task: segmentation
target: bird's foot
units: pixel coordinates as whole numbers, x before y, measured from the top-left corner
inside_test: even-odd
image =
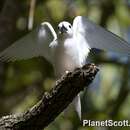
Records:
[[[70,71],[65,71],[66,74],[70,73],[68,72]]]

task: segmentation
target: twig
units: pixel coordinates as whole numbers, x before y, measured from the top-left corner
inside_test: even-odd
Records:
[[[30,31],[33,27],[34,15],[35,6],[36,0],[30,0],[30,7],[28,21],[28,28]]]

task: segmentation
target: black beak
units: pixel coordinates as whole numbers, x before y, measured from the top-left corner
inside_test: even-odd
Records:
[[[62,33],[67,32],[67,28],[63,25],[62,24],[61,31]]]

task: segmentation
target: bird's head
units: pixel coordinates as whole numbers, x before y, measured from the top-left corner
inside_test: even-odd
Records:
[[[72,37],[73,33],[73,29],[71,24],[69,22],[63,21],[64,22],[60,22],[58,26],[58,35],[61,36],[61,35],[65,37]]]

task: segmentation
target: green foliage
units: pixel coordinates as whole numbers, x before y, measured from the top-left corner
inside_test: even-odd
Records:
[[[53,68],[45,59],[41,58],[34,58],[34,59],[5,64],[5,69],[4,69],[0,80],[2,80],[0,94],[0,106],[1,104],[0,113],[1,115],[5,115],[5,113],[13,113],[25,111],[25,110],[33,105],[40,99],[43,92],[48,91],[52,88],[55,81]],[[126,36],[127,29],[130,25],[129,8],[128,4],[123,0],[114,1],[112,0],[85,0],[39,0],[36,4],[34,10],[34,27],[44,21],[48,21],[56,28],[59,21],[65,20],[72,21],[75,16],[80,15],[88,16],[92,20],[99,24],[102,23],[104,11],[107,18],[106,19],[105,24],[108,29],[122,37]],[[129,76],[126,72],[129,66],[119,65],[115,62],[110,62],[108,61],[112,61],[103,53],[100,58],[104,57],[108,60],[107,64],[103,64],[100,70],[101,75],[100,80],[100,84],[91,89],[87,92],[82,92],[82,105],[83,119],[94,119],[101,120],[112,119],[121,120],[128,119],[130,122],[130,107],[129,80]],[[81,122],[72,108],[71,107],[68,117],[64,117],[62,113],[50,126],[49,126],[44,130],[86,130],[86,127],[82,127]],[[15,35],[16,39],[23,35],[27,32],[28,18],[30,2],[26,0],[21,2],[22,8],[24,10],[19,17],[16,24],[18,34],[17,32]],[[89,127],[88,130],[96,130],[101,128]],[[126,96],[123,100],[121,96],[118,95],[122,92],[123,97]],[[119,104],[115,111],[114,107]],[[123,128],[123,130],[127,130],[129,128]],[[110,9],[112,13],[108,14]],[[115,114],[111,115],[112,112],[115,112]],[[112,6],[115,8],[107,8]],[[115,128],[111,128],[111,130],[115,130]],[[118,111],[116,114],[116,110]],[[70,1],[70,3],[67,2]]]

